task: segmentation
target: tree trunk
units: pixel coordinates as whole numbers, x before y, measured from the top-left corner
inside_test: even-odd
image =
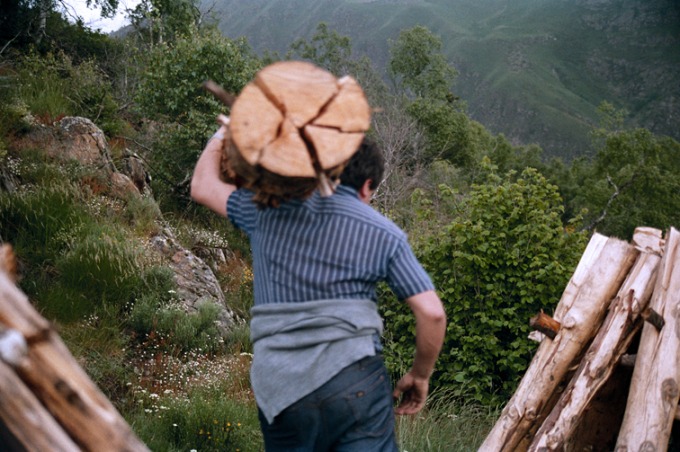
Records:
[[[569,370],[582,354],[584,349],[596,333],[602,322],[610,301],[617,292],[639,253],[634,247],[623,241],[594,234],[558,304],[554,317],[561,325],[560,329],[554,340],[543,339],[526,373],[513,396],[504,409],[500,417],[480,448],[481,451],[507,451],[526,450],[533,435],[556,402],[555,391],[563,381]]]
[[[571,449],[568,445],[586,410],[597,393],[609,378],[622,355],[626,352],[633,338],[643,324],[640,314],[646,307],[652,295],[661,256],[661,248],[658,244],[661,237],[661,231],[657,230],[656,248],[641,253],[610,307],[607,317],[581,362],[579,367],[551,413],[542,424],[529,448],[530,451]]]
[[[680,328],[677,321],[680,316],[680,233],[672,227],[666,237],[666,244],[650,306],[656,312],[664,318],[664,325],[660,331],[652,324],[645,322],[643,328],[624,418],[621,427],[616,447],[617,452],[629,450],[662,451],[667,449],[673,422],[680,394],[678,383],[680,372],[678,357],[680,353]]]
[[[3,413],[2,418],[5,429],[11,436],[9,443],[17,443],[27,450],[53,450],[43,447],[44,441],[54,441],[56,450],[75,450],[64,437],[68,437],[82,449],[90,451],[147,451],[146,446],[138,440],[124,420],[107,398],[103,395],[80,367],[51,326],[32,306],[24,294],[12,283],[4,272],[0,272],[0,325],[4,328],[6,337],[19,339],[0,341],[0,352],[4,363],[0,377],[0,397],[12,403],[2,404],[3,408],[13,406],[9,420]],[[50,413],[57,422],[47,422],[36,429],[35,420],[46,418],[46,412]],[[33,398],[38,398],[46,410],[39,410]],[[63,435],[55,432],[57,423],[64,431]],[[33,420],[24,422],[22,418]],[[24,392],[23,387],[31,389]]]

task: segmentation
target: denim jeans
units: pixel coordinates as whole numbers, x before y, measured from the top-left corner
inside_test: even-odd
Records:
[[[381,355],[363,358],[347,367],[320,388],[290,406],[277,416],[272,424],[268,424],[261,411],[259,417],[267,452],[282,451],[349,451],[364,452],[381,451],[394,452],[398,451],[394,428],[394,416],[390,383]]]

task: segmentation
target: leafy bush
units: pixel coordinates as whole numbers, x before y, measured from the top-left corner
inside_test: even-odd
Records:
[[[169,182],[174,190],[186,179],[207,139],[217,128],[215,120],[218,114],[227,108],[201,87],[204,81],[211,79],[222,86],[227,92],[238,93],[253,76],[258,67],[258,63],[243,40],[231,40],[223,36],[216,30],[208,29],[194,32],[169,44],[156,46],[149,56],[148,69],[143,76],[136,98],[142,113],[149,118],[165,122],[150,158],[156,171],[160,172],[159,181]]]
[[[424,265],[432,277],[447,311],[448,323],[446,339],[434,379],[434,385],[466,385],[474,398],[485,403],[498,402],[511,394],[531,359],[535,346],[527,337],[530,330],[527,320],[542,309],[549,312],[554,308],[585,247],[585,234],[573,232],[573,226],[564,227],[560,219],[562,208],[557,188],[551,185],[535,169],[526,169],[517,180],[512,172],[502,179],[492,172],[486,184],[474,186],[456,218],[439,233],[428,237],[418,250]],[[410,317],[403,304],[387,303],[383,312],[389,331],[399,332],[400,336],[387,341],[386,347],[398,358],[389,364],[394,367],[409,365],[413,349],[412,340],[400,334],[404,331],[415,331]]]
[[[127,322],[136,337],[142,340],[146,340],[151,336],[159,336],[163,338],[162,346],[169,351],[176,352],[183,352],[191,350],[200,350],[206,352],[214,352],[218,351],[221,335],[215,324],[219,313],[217,305],[209,301],[205,301],[199,305],[197,313],[188,313],[176,302],[171,298],[165,301],[156,293],[139,297],[134,303]],[[171,289],[169,293],[175,293]]]
[[[101,125],[106,133],[108,125],[115,126],[118,106],[112,95],[112,88],[106,74],[90,59],[74,65],[70,57],[61,52],[56,54],[48,53],[44,57],[32,53],[23,57],[17,64],[17,94],[26,104],[31,112],[46,124],[65,116],[84,116]]]

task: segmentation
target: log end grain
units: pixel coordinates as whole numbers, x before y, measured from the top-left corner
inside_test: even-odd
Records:
[[[328,72],[310,63],[299,61],[282,61],[270,65],[261,70],[256,76],[254,82],[266,95],[298,128],[302,127],[318,116],[322,108],[337,94],[339,89],[336,78]]]
[[[255,200],[263,206],[275,206],[286,200],[308,196],[320,186],[326,194],[332,193],[333,183],[340,175],[344,166],[359,147],[370,124],[371,111],[360,85],[351,77],[336,78],[328,72],[309,63],[296,61],[276,62],[262,69],[235,100],[229,121],[230,139],[225,139],[222,171],[228,181],[239,181],[238,185],[252,189],[256,193]]]
[[[231,136],[233,141],[242,157],[251,165],[258,165],[263,149],[278,137],[283,118],[283,114],[264,94],[257,86],[249,83],[243,90],[233,105],[230,121]]]

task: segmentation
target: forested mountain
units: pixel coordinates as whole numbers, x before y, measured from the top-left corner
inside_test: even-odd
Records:
[[[539,143],[547,155],[561,156],[567,159],[590,153],[588,131],[597,121],[597,107],[603,100],[628,111],[629,126],[645,127],[654,133],[679,138],[680,89],[680,4],[675,0],[310,0],[209,0],[203,6],[211,5],[223,34],[232,38],[244,36],[257,52],[274,51],[284,54],[294,40],[311,36],[319,22],[326,22],[329,28],[351,38],[355,56],[366,55],[381,69],[389,59],[389,42],[397,38],[399,31],[422,24],[442,39],[447,60],[459,73],[452,91],[467,103],[469,116],[496,133],[503,133],[515,144]]]

